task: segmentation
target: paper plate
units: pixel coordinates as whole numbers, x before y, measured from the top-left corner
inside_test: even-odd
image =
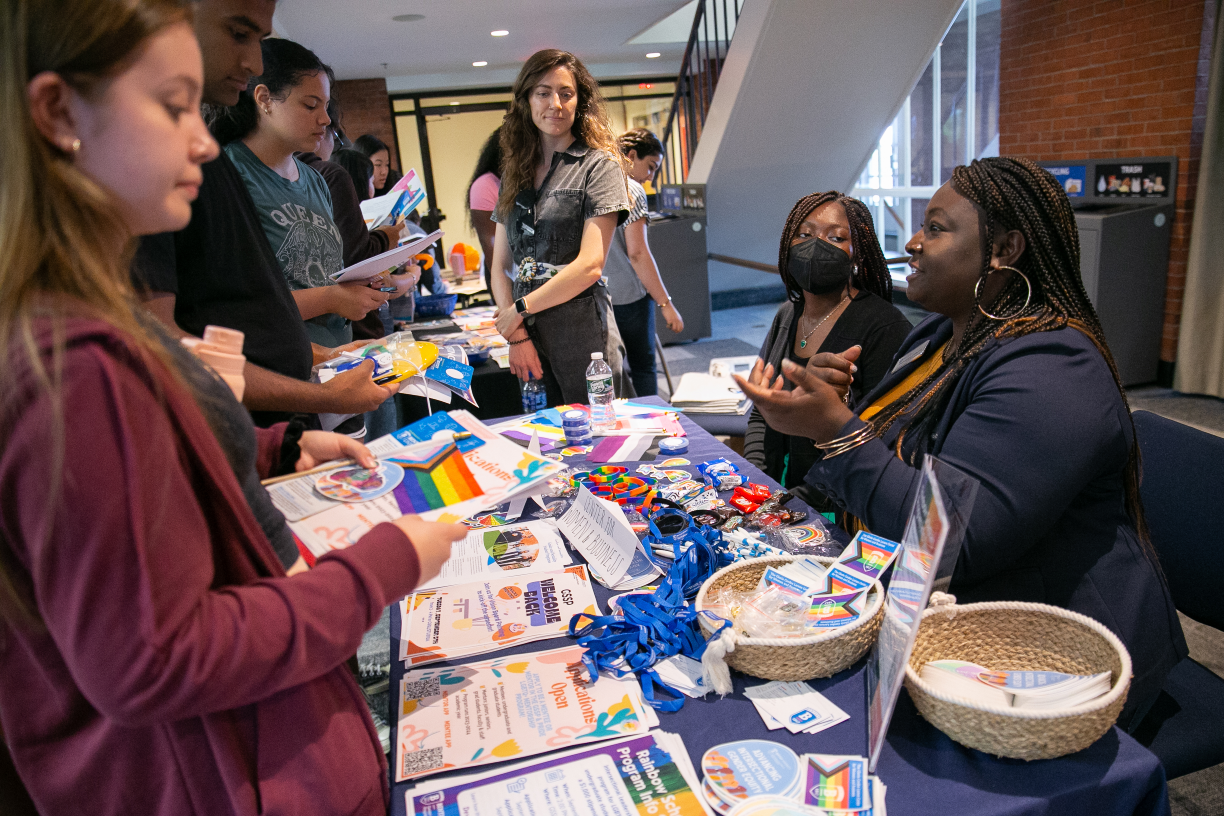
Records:
[[[380,463],[378,467],[371,469],[355,466],[346,467],[321,475],[316,479],[315,488],[322,495],[330,499],[352,503],[369,501],[384,495],[392,490],[402,482],[404,472],[402,467],[394,464]]]
[[[728,816],[827,816],[823,810],[806,806],[792,799],[779,796],[754,796],[742,801],[731,810]]]
[[[803,767],[798,756],[789,748],[776,742],[761,740],[743,740],[721,744],[710,749],[702,757],[702,770],[708,783],[721,801],[734,805],[750,797],[769,795],[783,797],[790,795],[802,787]]]

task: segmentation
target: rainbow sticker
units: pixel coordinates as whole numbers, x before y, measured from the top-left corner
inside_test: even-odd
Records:
[[[393,491],[401,510],[406,513],[422,513],[455,504],[482,494],[483,490],[472,475],[463,456],[452,442],[426,456],[417,457],[410,460],[406,457],[389,457],[387,461],[392,461],[404,468],[403,482]]]
[[[322,475],[316,479],[315,488],[322,495],[330,499],[351,503],[358,503],[372,500],[392,491],[401,482],[404,472],[393,464],[382,463],[378,467],[369,469],[358,466],[342,468]]]
[[[893,561],[900,545],[896,542],[860,531],[855,536],[838,559],[838,563],[847,569],[877,580]]]
[[[806,779],[804,789],[804,803],[827,810],[844,811],[870,809],[871,803],[867,783],[866,760],[861,757],[834,755],[807,754]]]

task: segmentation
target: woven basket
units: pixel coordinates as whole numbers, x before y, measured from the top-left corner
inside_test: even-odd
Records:
[[[1030,760],[1054,758],[1083,750],[1105,734],[1115,722],[1125,702],[1132,672],[1131,658],[1121,641],[1102,624],[1081,614],[1039,603],[993,602],[957,606],[951,596],[936,596],[924,614],[906,670],[905,684],[920,714],[956,742],[997,756]],[[925,663],[943,658],[975,662],[996,670],[1042,670],[1078,674],[1112,672],[1113,685],[1108,693],[1100,698],[1071,708],[1035,712],[984,705],[934,691],[918,674]]]
[[[735,648],[724,657],[728,667],[761,679],[789,681],[828,677],[851,666],[868,651],[876,639],[882,618],[883,594],[878,583],[870,589],[863,614],[854,622],[813,636],[800,638],[757,638],[734,634]],[[714,589],[730,586],[739,591],[755,589],[767,567],[781,565],[797,559],[790,556],[771,556],[744,560],[719,570],[704,583],[695,601],[697,611],[702,611],[708,594]],[[713,633],[714,628],[703,615],[698,617],[707,636]],[[835,559],[819,557],[819,561],[827,566]]]

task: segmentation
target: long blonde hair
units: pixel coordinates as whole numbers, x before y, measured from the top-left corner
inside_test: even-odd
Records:
[[[125,62],[148,37],[172,24],[190,20],[190,8],[180,0],[7,0],[0,16],[0,121],[7,123],[0,130],[0,356],[13,370],[27,369],[29,377],[0,377],[0,428],[7,427],[23,391],[33,387],[50,397],[52,483],[48,492],[50,508],[57,501],[64,454],[64,418],[62,368],[64,349],[63,317],[67,308],[77,308],[114,325],[133,339],[135,346],[164,361],[166,353],[133,316],[134,299],[127,267],[133,242],[110,194],[73,166],[72,156],[46,141],[36,128],[28,106],[27,85],[34,76],[47,70],[58,74],[78,92],[88,97],[101,83],[124,67]],[[16,594],[9,570],[0,565],[0,600],[18,600],[18,609],[33,614]],[[34,324],[47,319],[53,335],[49,356],[41,350]]]
[[[555,49],[546,49],[533,54],[523,66],[513,86],[511,103],[501,126],[500,144],[502,157],[500,193],[496,212],[502,220],[509,218],[516,196],[525,189],[534,188],[534,176],[542,158],[540,135],[531,117],[530,94],[545,74],[557,67],[567,67],[574,77],[578,98],[574,124],[570,127],[572,135],[592,149],[602,151],[621,165],[623,171],[628,170],[628,162],[622,155],[611,125],[598,84],[580,60],[572,53]]]

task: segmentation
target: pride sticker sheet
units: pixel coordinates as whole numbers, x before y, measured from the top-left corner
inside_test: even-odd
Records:
[[[867,763],[864,758],[855,756],[804,754],[807,765],[805,770],[804,803],[826,810],[837,811],[857,811],[871,808],[871,800],[868,785]]]

